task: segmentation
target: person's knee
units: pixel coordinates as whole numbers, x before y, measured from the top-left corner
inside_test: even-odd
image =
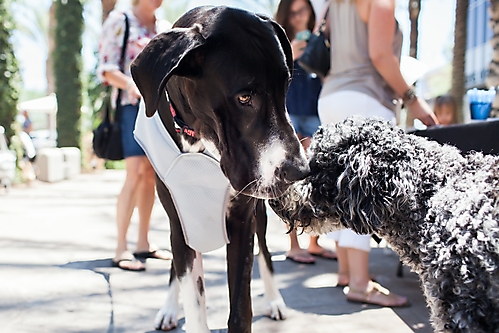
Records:
[[[132,157],[134,158],[128,158],[126,161],[126,180],[125,182],[129,185],[127,186],[136,187],[138,183],[141,179],[141,167],[140,160],[136,157]]]
[[[138,170],[134,169],[135,170],[127,170],[126,178],[125,182],[125,186],[126,186],[132,189],[135,189],[138,185],[140,181],[140,177],[141,178],[139,173]]]
[[[140,170],[140,176],[142,181],[155,184],[155,171],[154,169],[147,158],[145,158],[142,162],[142,164]]]

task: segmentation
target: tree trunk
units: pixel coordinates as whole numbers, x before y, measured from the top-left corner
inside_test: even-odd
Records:
[[[102,6],[102,22],[104,22],[106,18],[107,18],[109,14],[114,8],[116,4],[117,0],[101,0]]]
[[[419,31],[418,28],[419,18],[421,6],[421,0],[409,0],[408,8],[411,25],[410,36],[410,51],[409,55],[414,58],[417,58],[418,42]],[[410,113],[406,111],[406,128],[410,128],[414,126],[414,116]]]
[[[0,0],[0,61],[0,126],[3,126],[9,139],[15,133],[11,126],[14,122],[17,111],[17,105],[19,93],[18,89],[20,82],[20,77],[18,63],[14,53],[14,49],[10,41],[14,27],[14,21],[11,14],[10,1]]]
[[[489,74],[486,80],[486,84],[488,88],[492,86],[497,88],[499,85],[499,0],[490,0],[489,15],[490,13],[490,25],[493,32],[493,36],[490,41],[493,49],[493,54],[491,62],[489,66]],[[491,117],[499,117],[499,94],[496,94],[491,113]]]
[[[421,0],[410,0],[408,10],[409,8],[409,15],[411,23],[410,38],[410,56],[416,58],[417,58],[418,40],[419,31],[418,30],[418,25],[421,6]]]
[[[58,105],[57,120],[58,142],[58,147],[80,147],[80,118],[82,102],[82,84],[80,76],[82,68],[81,53],[82,48],[83,18],[83,7],[80,0],[56,0],[55,5],[56,28],[54,33],[55,41],[55,46],[53,56],[54,74],[56,79],[55,83]]]
[[[47,47],[48,49],[48,54],[46,62],[46,68],[47,90],[47,96],[55,92],[55,80],[54,73],[52,56],[54,49],[55,45],[54,36],[56,24],[55,10],[56,6],[55,7],[55,2],[52,2],[49,11],[48,37],[48,43]]]
[[[456,5],[456,15],[454,37],[454,42],[452,78],[451,94],[456,99],[457,107],[457,118],[458,122],[463,122],[464,118],[463,102],[463,98],[465,91],[465,59],[467,35],[467,21],[469,0],[457,0]]]

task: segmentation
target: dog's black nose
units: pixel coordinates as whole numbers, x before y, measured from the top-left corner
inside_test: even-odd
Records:
[[[310,169],[307,163],[293,163],[290,161],[285,161],[280,167],[276,169],[276,173],[275,174],[278,179],[284,182],[291,183],[302,179],[309,175]]]

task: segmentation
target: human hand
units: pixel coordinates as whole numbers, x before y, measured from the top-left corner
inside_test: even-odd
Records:
[[[411,103],[406,105],[406,107],[413,117],[418,119],[422,122],[427,126],[433,126],[439,124],[438,120],[436,116],[430,107],[427,102],[419,97],[415,97],[417,98]]]
[[[133,80],[130,79],[127,84],[126,89],[126,91],[128,95],[128,99],[129,99],[131,104],[134,105],[136,105],[141,97],[140,91],[139,90],[133,81]]]
[[[299,59],[302,55],[307,45],[307,42],[304,40],[300,40],[294,39],[291,43],[293,58],[293,60]]]

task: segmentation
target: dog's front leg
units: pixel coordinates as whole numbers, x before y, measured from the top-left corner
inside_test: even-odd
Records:
[[[253,215],[255,207],[254,198],[249,198],[241,195],[232,201],[227,221],[228,230],[230,237],[230,243],[227,247],[227,259],[230,309],[230,313],[228,323],[228,333],[251,333],[252,313],[251,293],[250,286],[253,262],[254,233],[255,225]]]
[[[264,284],[264,296],[267,303],[268,315],[271,319],[278,320],[282,320],[286,318],[287,308],[280,292],[275,282],[271,256],[266,243],[267,219],[266,208],[264,200],[259,200],[257,204],[256,215],[255,214],[257,228],[256,226],[259,248],[258,262],[260,274]]]
[[[171,271],[170,284],[170,288],[165,306],[159,312],[156,317],[156,327],[165,330],[169,330],[177,327],[177,316],[179,307],[178,302],[178,297],[179,291],[182,292],[186,323],[186,333],[209,333],[206,315],[204,278],[203,275],[202,256],[187,245],[183,233],[181,224],[170,194],[168,190],[161,180],[157,178],[156,185],[158,196],[169,217],[171,232],[170,236],[173,256],[173,263]]]
[[[174,265],[172,265],[171,272],[169,289],[167,295],[166,301],[163,307],[157,312],[155,319],[155,329],[167,331],[176,328],[178,324],[179,300],[179,296],[180,288],[178,280],[174,269]]]
[[[264,297],[267,303],[267,307],[268,311],[267,315],[272,319],[277,320],[282,320],[286,319],[287,313],[287,307],[277,286],[272,272],[268,269],[267,263],[263,254],[259,253],[258,257],[259,271],[264,284]]]
[[[192,270],[188,270],[181,278],[176,277],[172,269],[172,276],[165,304],[158,312],[155,319],[155,328],[166,331],[176,328],[178,324],[179,300],[179,292],[183,294],[186,329],[187,333],[198,333],[210,332],[207,323],[204,280],[203,275],[202,258],[201,254],[197,253],[193,263]]]
[[[179,278],[185,313],[186,329],[186,333],[209,333],[210,331],[207,324],[206,305],[204,275],[202,261],[202,255],[197,251],[192,267],[192,270],[187,269],[186,274]]]

